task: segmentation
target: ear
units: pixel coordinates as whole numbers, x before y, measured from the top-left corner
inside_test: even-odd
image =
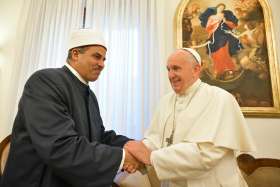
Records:
[[[74,61],[78,59],[79,51],[78,50],[74,48],[74,49],[71,50],[71,57],[73,61],[74,59]]]
[[[199,76],[201,70],[201,66],[198,64],[196,64],[193,69],[193,71],[194,75],[198,75]]]

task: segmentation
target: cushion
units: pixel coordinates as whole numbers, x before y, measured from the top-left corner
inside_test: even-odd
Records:
[[[123,172],[117,175],[114,181],[117,184],[121,187],[152,187],[149,181],[149,179],[147,175],[143,175],[138,171],[132,174],[126,173],[128,172]]]
[[[280,187],[280,168],[274,167],[259,167],[259,168],[255,170],[252,174],[248,175],[243,172],[244,179],[245,179],[249,187]]]

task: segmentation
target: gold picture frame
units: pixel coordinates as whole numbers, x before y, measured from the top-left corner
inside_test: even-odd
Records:
[[[271,10],[267,0],[182,0],[178,6],[175,17],[174,24],[174,36],[177,48],[188,47],[196,48],[202,58],[203,68],[201,78],[204,82],[224,88],[233,94],[236,98],[245,116],[264,117],[280,117],[280,94],[279,65],[276,54],[274,31],[272,21]]]

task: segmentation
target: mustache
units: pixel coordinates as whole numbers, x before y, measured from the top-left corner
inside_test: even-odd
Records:
[[[93,68],[93,70],[102,70],[103,68],[103,67],[98,65],[94,65]]]

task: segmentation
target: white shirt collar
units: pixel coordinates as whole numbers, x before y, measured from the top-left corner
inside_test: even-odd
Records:
[[[81,76],[70,64],[66,63],[65,66],[72,72],[74,76],[78,78],[80,81],[86,85],[88,85],[88,82],[84,80]]]

